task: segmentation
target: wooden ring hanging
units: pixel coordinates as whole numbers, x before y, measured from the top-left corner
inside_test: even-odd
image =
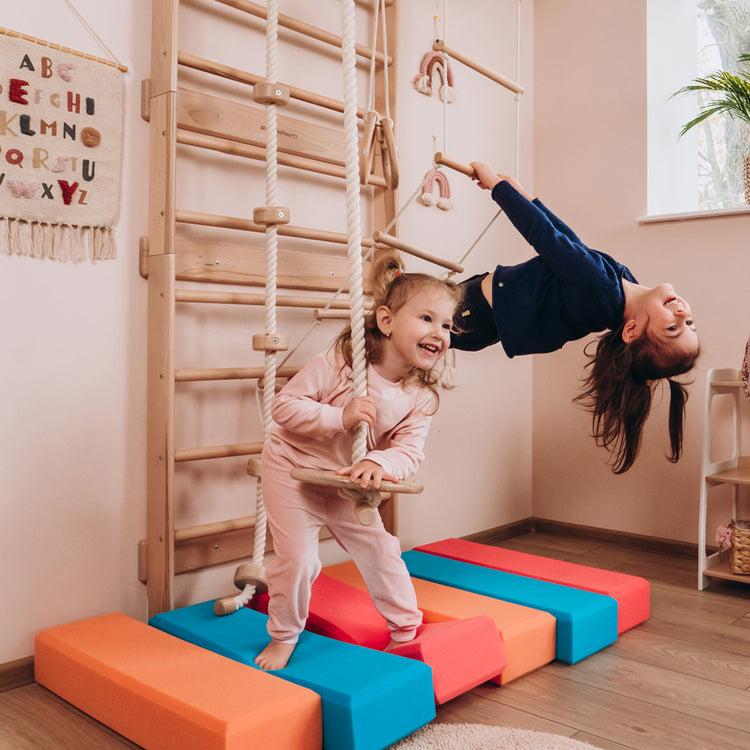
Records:
[[[372,167],[375,148],[376,129],[379,117],[378,112],[374,110],[370,110],[364,114],[364,130],[360,144],[359,161],[359,169],[360,183],[366,186]]]
[[[383,170],[383,175],[388,189],[394,190],[398,187],[399,181],[399,176],[396,146],[392,119],[386,117],[381,119],[379,123],[380,130],[381,159]]]

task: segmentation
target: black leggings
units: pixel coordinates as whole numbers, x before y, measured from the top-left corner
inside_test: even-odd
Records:
[[[489,274],[483,273],[472,277],[460,283],[463,291],[463,297],[454,318],[454,329],[451,333],[451,347],[459,350],[476,351],[483,349],[500,341],[494,321],[492,308],[483,294],[481,287],[482,280]]]

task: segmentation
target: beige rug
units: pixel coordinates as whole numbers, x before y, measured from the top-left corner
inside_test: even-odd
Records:
[[[429,724],[406,738],[391,746],[390,750],[595,750],[594,746],[563,736],[534,731],[476,724]]]

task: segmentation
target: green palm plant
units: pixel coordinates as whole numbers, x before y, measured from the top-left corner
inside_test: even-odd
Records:
[[[731,118],[750,125],[750,73],[741,69],[735,74],[720,70],[714,72],[706,76],[693,79],[692,83],[679,89],[670,98],[685,94],[705,94],[708,100],[701,106],[699,114],[683,126],[680,132],[680,137],[713,115],[722,113]],[[747,143],[743,160],[743,183],[746,203],[750,206],[750,143]],[[738,56],[738,65],[750,63],[750,53]]]
[[[744,71],[739,71],[735,74],[720,70],[712,73],[707,76],[693,79],[693,83],[678,90],[673,96],[689,93],[700,92],[708,92],[709,101],[701,107],[700,114],[685,124],[680,132],[680,137],[692,128],[714,114],[723,113],[732,118],[741,120],[750,124],[750,74]],[[750,63],[750,54],[745,54],[738,57],[738,63]]]

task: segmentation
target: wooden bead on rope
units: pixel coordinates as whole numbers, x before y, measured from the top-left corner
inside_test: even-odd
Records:
[[[286,207],[276,206],[272,207],[266,206],[261,206],[253,210],[253,222],[261,225],[288,224],[290,220],[290,210]]]
[[[268,589],[266,575],[264,566],[253,563],[244,563],[237,568],[234,578],[234,584],[240,591],[244,591],[245,587],[250,584],[255,585],[255,595],[265,593]],[[233,613],[237,610],[237,606],[233,597],[224,597],[214,602],[214,611],[217,616],[225,616]]]
[[[289,337],[278,334],[258,334],[253,336],[252,341],[252,349],[258,351],[284,351],[288,349],[289,345]]]
[[[278,105],[285,105],[289,103],[290,97],[290,88],[284,84],[264,82],[257,82],[253,88],[253,100],[261,104],[265,104],[274,103]]]
[[[267,583],[265,569],[263,565],[252,563],[243,563],[236,569],[234,577],[234,584],[241,592],[249,584],[255,585],[255,594],[261,594],[266,592],[268,588]]]

